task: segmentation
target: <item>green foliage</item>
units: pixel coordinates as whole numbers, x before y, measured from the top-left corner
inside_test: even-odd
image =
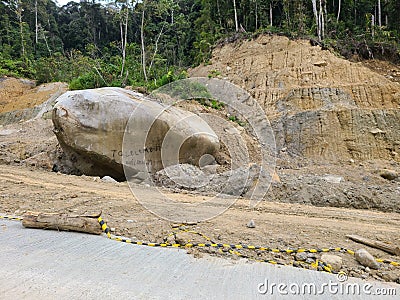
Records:
[[[241,126],[243,127],[246,126],[246,122],[243,121],[236,116],[229,116],[229,120],[236,123]]]
[[[400,0],[382,1],[382,25],[378,23],[377,0],[341,0],[341,12],[338,19],[338,1],[321,1],[324,24],[324,36],[322,40],[316,39],[317,27],[311,0],[236,0],[236,15],[232,0],[152,0],[127,2],[123,1],[107,2],[91,1],[71,2],[59,8],[53,0],[37,0],[37,15],[33,0],[2,0],[0,4],[0,76],[30,77],[40,82],[67,81],[72,89],[89,88],[104,86],[143,86],[150,91],[187,76],[182,72],[185,68],[202,63],[209,64],[213,48],[220,43],[256,38],[259,34],[282,34],[293,38],[306,37],[325,48],[335,51],[345,57],[359,56],[366,59],[377,58],[400,61],[400,19],[398,15],[400,8]],[[123,62],[121,29],[128,16],[125,63],[122,69]],[[142,11],[144,11],[143,43],[145,55],[146,79],[144,75],[142,60],[143,55],[141,33]],[[208,75],[211,79],[220,75],[219,70],[212,70]],[[235,14],[240,28],[236,31]],[[211,107],[220,107],[217,103],[211,103]],[[196,89],[192,91],[181,91],[188,95]]]
[[[221,75],[221,72],[217,70],[211,70],[208,75],[208,78],[215,78]]]
[[[105,84],[101,79],[99,75],[93,72],[88,72],[74,79],[70,82],[69,87],[72,90],[78,90],[96,88],[105,86]]]
[[[210,107],[217,110],[221,110],[225,107],[224,103],[221,102],[215,99],[203,98],[196,98],[195,100],[201,104],[202,105],[207,106],[205,107]]]
[[[174,83],[175,84],[170,84],[164,85],[158,88],[155,95],[160,94],[165,94],[170,96],[173,98],[182,100],[199,99],[208,99],[212,98],[212,97],[207,88],[207,87],[200,83],[187,80],[182,80]]]
[[[20,77],[31,78],[35,77],[35,70],[33,69],[31,64],[29,60],[25,59],[26,60],[15,60],[7,58],[3,58],[2,54],[0,52],[0,76],[9,76]]]

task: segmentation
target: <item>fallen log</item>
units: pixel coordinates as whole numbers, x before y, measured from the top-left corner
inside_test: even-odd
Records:
[[[74,231],[87,233],[94,234],[101,234],[102,232],[101,227],[97,219],[101,214],[93,215],[69,215],[65,213],[54,213],[32,212],[28,211],[23,215],[22,226],[29,228],[33,228],[50,229],[64,231]]]
[[[376,248],[395,255],[400,256],[400,248],[397,246],[389,244],[374,240],[366,238],[356,235],[347,235],[345,236],[356,242],[358,242],[371,247]]]

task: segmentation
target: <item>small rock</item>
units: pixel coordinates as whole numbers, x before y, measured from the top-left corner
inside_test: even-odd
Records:
[[[317,255],[314,253],[307,253],[307,258],[313,258],[313,259],[317,258]]]
[[[255,228],[255,224],[254,220],[250,220],[248,224],[247,225],[248,228]]]
[[[133,223],[134,221],[130,219],[128,219],[127,222],[129,223]]]
[[[368,267],[366,267],[365,270],[365,272],[369,272],[368,273],[372,270]]]
[[[334,271],[338,271],[341,269],[343,260],[342,259],[340,256],[329,254],[322,254],[321,259],[321,260],[327,264],[331,265],[331,266]]]
[[[308,257],[306,252],[298,252],[300,253],[296,253],[295,257],[297,261],[305,261]]]
[[[355,257],[358,262],[362,265],[373,269],[379,269],[380,265],[376,262],[373,256],[366,250],[362,248],[355,252]]]
[[[329,64],[325,61],[316,61],[318,62],[314,62],[314,66],[323,67],[328,65]]]
[[[105,176],[100,179],[104,182],[107,182],[116,183],[117,181],[111,177],[109,176]]]
[[[390,170],[384,169],[385,170],[380,170],[379,172],[379,176],[385,179],[390,180],[394,180],[399,176],[394,170]]]
[[[326,175],[322,177],[322,179],[330,183],[336,183],[336,184],[341,182],[344,181],[344,178],[340,176],[334,175]]]
[[[385,131],[382,131],[382,130],[378,128],[374,128],[370,130],[370,133],[375,134],[373,135],[380,133],[385,133]]]
[[[316,262],[315,261],[315,260],[311,258],[307,258],[305,262],[309,264]]]
[[[174,244],[176,243],[175,239],[175,235],[171,235],[169,236],[165,239],[166,244],[167,243],[170,244]]]

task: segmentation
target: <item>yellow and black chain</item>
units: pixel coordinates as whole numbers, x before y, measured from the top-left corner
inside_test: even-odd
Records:
[[[0,215],[0,219],[5,219],[17,221],[22,221],[23,219],[22,217],[8,216],[4,216]]]
[[[308,249],[304,248],[290,249],[282,249],[258,246],[243,244],[236,244],[214,243],[210,242],[206,243],[192,243],[190,242],[185,244],[162,242],[164,243],[152,243],[140,241],[136,241],[112,235],[110,230],[102,218],[100,216],[98,219],[103,231],[107,236],[109,238],[117,241],[131,244],[142,245],[153,247],[169,247],[180,248],[209,247],[218,248],[221,252],[226,252],[245,258],[252,259],[235,250],[241,250],[245,249],[263,251],[274,253],[283,253],[287,254],[304,252],[313,253],[342,252],[354,255],[354,251],[342,247],[320,248],[313,249],[313,248]],[[318,267],[327,272],[334,273],[331,266],[319,260],[317,260],[311,264],[312,267],[318,269]],[[376,259],[377,262],[389,264],[395,266],[400,266],[400,263],[384,259]],[[253,259],[257,261],[275,264],[284,264],[274,260]],[[185,232],[191,232],[202,236],[210,241],[210,239],[204,235],[193,230],[182,229]],[[299,266],[303,266],[300,262]],[[293,263],[289,264],[293,266]]]
[[[282,249],[242,244],[235,244],[215,243],[208,237],[201,233],[188,229],[184,226],[174,226],[172,227],[175,232],[171,233],[170,236],[180,231],[195,234],[201,236],[209,242],[203,243],[193,243],[189,242],[185,244],[162,242],[164,243],[156,243],[140,241],[136,241],[121,237],[112,235],[110,229],[102,218],[98,216],[98,221],[101,227],[102,231],[106,234],[109,239],[124,243],[154,247],[190,248],[217,248],[220,253],[227,253],[252,260],[262,262],[279,265],[291,265],[295,267],[305,267],[301,262],[286,264],[270,259],[255,259],[244,254],[236,250],[254,250],[267,252],[288,254],[305,252],[310,253],[342,252],[354,255],[354,251],[342,247],[320,248],[312,248]],[[331,266],[319,260],[317,260],[310,264],[312,268],[332,273],[337,273],[332,270]],[[376,259],[377,262],[382,263],[389,264],[396,267],[400,266],[399,262],[383,259]],[[0,215],[0,219],[4,219],[16,221],[22,221],[23,217],[8,216]]]

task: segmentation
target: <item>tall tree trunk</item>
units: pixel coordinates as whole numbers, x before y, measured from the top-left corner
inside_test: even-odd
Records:
[[[38,41],[38,0],[35,0],[35,42],[37,45]]]
[[[325,30],[325,26],[324,13],[322,0],[320,0],[319,3],[320,4],[319,11],[319,19],[320,35],[320,39],[324,39]]]
[[[146,82],[148,81],[146,69],[146,57],[144,39],[144,23],[145,11],[145,7],[143,7],[141,25],[141,35],[142,59],[142,66],[144,77]]]
[[[338,3],[338,9],[337,18],[337,22],[339,22],[341,10],[341,0],[339,0]]]
[[[217,3],[216,1],[217,6],[218,18],[220,27],[222,27],[222,19],[221,15],[220,8],[219,0],[217,0]]]
[[[239,30],[238,19],[237,15],[236,0],[233,0],[234,10],[235,27],[236,32],[240,31]]]
[[[317,28],[317,31],[318,39],[321,40],[320,22],[319,15],[317,9],[317,5],[316,0],[312,0],[313,11],[314,15]]]
[[[22,57],[25,57],[25,43],[23,31],[23,26],[22,15],[23,9],[21,7],[21,3],[19,0],[18,5],[18,15],[20,31],[21,47],[21,51]]]
[[[149,66],[148,71],[150,73],[152,67],[157,53],[158,51],[158,43],[161,36],[163,32],[164,28],[164,23],[159,33],[155,42],[155,48],[152,59]]]
[[[127,36],[129,17],[129,0],[126,0],[125,15],[121,20],[120,25],[121,36],[122,48],[122,63],[120,76],[122,77],[124,73],[126,61],[126,54],[127,40]]]
[[[258,5],[257,0],[255,2],[255,29],[257,32],[258,28]]]
[[[378,24],[380,28],[382,26],[381,17],[381,0],[378,0]]]
[[[372,37],[374,37],[375,23],[375,16],[373,13],[371,16],[371,33]]]
[[[270,2],[269,8],[269,12],[270,26],[273,26],[273,16],[272,3]]]
[[[354,24],[356,27],[357,23],[357,9],[356,4],[357,6],[357,0],[354,0]]]

